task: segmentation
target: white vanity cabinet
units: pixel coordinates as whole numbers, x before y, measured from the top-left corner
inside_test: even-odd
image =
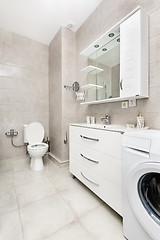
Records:
[[[117,212],[122,216],[121,184],[121,150],[122,134],[119,132],[115,132],[103,130],[82,127],[76,126],[70,126],[70,172],[75,176],[89,188],[105,202]]]
[[[147,85],[148,79],[148,16],[141,9],[127,19],[122,23],[120,25],[120,64],[121,62],[120,69],[120,97],[124,98],[127,97],[133,97],[137,96],[146,97],[148,96],[148,83]]]

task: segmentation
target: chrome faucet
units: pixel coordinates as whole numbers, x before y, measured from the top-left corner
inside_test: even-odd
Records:
[[[104,118],[101,118],[101,121],[105,121],[106,125],[109,125],[110,123],[110,117],[107,113]]]

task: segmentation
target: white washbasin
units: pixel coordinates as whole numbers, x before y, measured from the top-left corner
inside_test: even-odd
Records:
[[[111,124],[107,125],[99,124],[90,124],[91,127],[103,128],[107,128],[105,129],[110,128],[120,128],[124,127],[125,129],[125,126],[123,125],[119,125]]]
[[[123,131],[127,129],[124,125],[108,124],[110,125],[96,124],[90,124],[90,127],[101,129],[116,130]]]
[[[109,131],[125,132],[128,131],[142,130],[143,129],[132,128],[134,127],[128,127],[124,125],[108,124],[110,125],[99,124],[95,124],[79,123],[74,124],[76,123],[72,124],[69,124],[75,126],[90,128],[99,129],[105,129]],[[148,130],[148,127],[145,127],[143,130]]]

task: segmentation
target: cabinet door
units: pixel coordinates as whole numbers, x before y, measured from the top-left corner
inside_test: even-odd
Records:
[[[116,158],[121,159],[121,150],[122,134],[119,132],[115,132],[102,130],[86,128],[73,126],[70,126],[70,151],[72,151],[72,143],[76,143],[79,145],[81,145],[86,147],[89,149],[93,149],[99,152],[101,152]]]
[[[147,16],[140,10],[139,10],[129,18],[120,25],[121,44],[120,45],[120,60],[121,64],[120,71],[120,97],[126,97],[139,96],[144,95],[144,96],[148,95],[148,87],[147,83],[148,73],[147,69],[148,69],[147,63],[148,61],[148,23]]]

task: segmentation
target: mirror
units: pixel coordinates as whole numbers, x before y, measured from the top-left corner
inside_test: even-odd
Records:
[[[120,95],[120,89],[119,85],[120,79],[120,34],[113,39],[101,48],[89,56],[88,61],[88,65],[89,65],[94,69],[88,73],[88,81],[87,82],[98,86],[96,86],[89,89],[88,88],[87,101],[92,101],[106,99],[119,97]]]
[[[78,91],[80,87],[78,82],[74,82],[72,85],[72,89],[75,93],[76,92]]]

